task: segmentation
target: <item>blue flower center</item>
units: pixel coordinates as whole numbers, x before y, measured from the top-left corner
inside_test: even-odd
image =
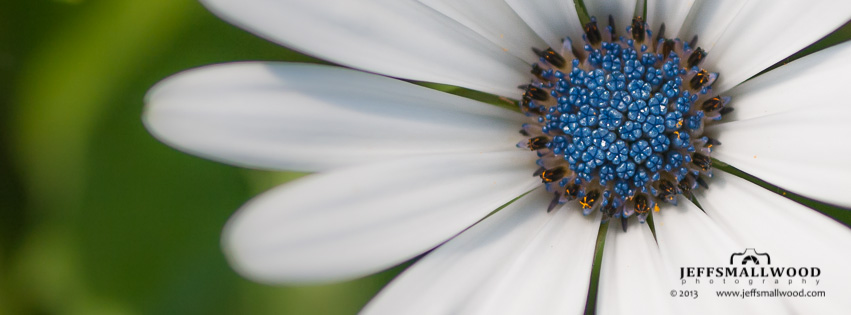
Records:
[[[611,25],[601,34],[594,19],[585,26],[583,51],[574,51],[569,37],[559,52],[551,48],[535,51],[541,58],[532,68],[533,82],[521,87],[525,90],[519,107],[531,119],[520,132],[530,137],[517,145],[538,152],[540,169],[534,174],[540,177],[554,197],[549,210],[560,204],[576,200],[586,215],[599,208],[606,220],[619,217],[625,219],[636,213],[641,222],[662,202],[676,204],[679,194],[691,198],[692,189],[706,185],[704,178],[711,177],[711,149],[720,142],[702,135],[704,125],[720,119],[722,115],[733,109],[726,107],[731,98],[711,94],[711,85],[719,75],[699,67],[707,54],[701,48],[692,48],[697,42],[664,38],[664,23],[655,40],[640,16],[626,29],[625,36],[619,36]]]

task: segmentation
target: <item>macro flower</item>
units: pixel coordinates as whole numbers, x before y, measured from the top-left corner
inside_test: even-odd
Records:
[[[579,313],[591,309],[602,314],[715,313],[837,314],[850,307],[851,273],[847,267],[851,234],[847,227],[816,211],[737,176],[710,168],[713,158],[795,194],[840,207],[851,208],[849,147],[842,144],[851,129],[844,85],[851,66],[851,43],[839,44],[759,74],[851,20],[851,5],[834,1],[587,1],[581,6],[560,0],[400,1],[207,0],[203,3],[224,19],[275,42],[346,67],[272,62],[243,62],[196,68],[164,80],[149,91],[144,119],[149,131],[163,142],[189,153],[243,167],[318,172],[269,191],[246,203],[224,228],[224,248],[234,268],[247,278],[266,283],[328,282],[349,279],[377,272],[428,253],[394,280],[362,311],[367,314],[522,313]],[[399,79],[443,83],[517,100],[519,112],[408,83]],[[598,236],[604,238],[596,305],[587,305]],[[776,296],[758,292],[800,291],[806,296]],[[736,298],[721,296],[721,292],[742,292]],[[773,276],[768,266],[788,270]],[[583,21],[583,9],[595,20]]]

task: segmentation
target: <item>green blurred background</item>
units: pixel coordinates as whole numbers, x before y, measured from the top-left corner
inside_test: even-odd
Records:
[[[220,230],[232,212],[252,196],[300,174],[255,171],[226,166],[181,153],[154,140],[140,124],[144,93],[156,82],[179,71],[208,64],[240,60],[276,60],[317,61],[272,44],[217,19],[194,0],[25,0],[0,3],[0,314],[355,314],[401,267],[363,279],[338,284],[292,287],[268,287],[243,280],[228,267],[219,248]],[[851,29],[847,24],[840,33],[807,52],[851,38]],[[486,96],[465,89],[451,92],[488,100]],[[851,221],[846,211],[829,207],[830,214]]]
[[[360,309],[399,269],[347,283],[301,287],[269,287],[243,280],[229,268],[219,248],[220,230],[230,215],[246,200],[274,185],[299,175],[246,170],[211,162],[176,151],[154,140],[144,129],[140,119],[146,90],[158,81],[177,72],[198,66],[237,60],[313,60],[256,37],[218,19],[193,0],[25,0],[0,3],[0,142],[0,304],[0,314],[350,314]]]

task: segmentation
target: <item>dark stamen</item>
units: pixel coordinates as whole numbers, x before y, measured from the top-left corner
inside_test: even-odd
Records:
[[[611,199],[610,197],[607,202],[605,206],[602,207],[601,211],[603,212],[606,217],[613,217],[617,209],[615,208]]]
[[[645,24],[641,16],[635,16],[632,21],[632,36],[635,41],[640,43],[644,41],[646,32],[645,29]]]
[[[549,142],[549,138],[545,136],[537,136],[539,137],[530,138],[528,142],[528,146],[531,151],[533,151],[541,149],[546,147],[546,146]]]
[[[542,173],[540,175],[542,182],[547,183],[555,181],[560,179],[563,178],[566,173],[565,169],[562,167],[557,167],[557,168],[546,170]]]
[[[587,209],[592,208],[594,204],[597,200],[599,198],[600,194],[597,190],[594,190],[585,195],[579,202],[583,209]]]
[[[721,98],[717,96],[705,101],[702,105],[702,110],[705,112],[710,112],[715,111],[720,109],[724,106],[724,102]]]
[[[532,74],[540,79],[542,79],[541,76],[542,75],[544,70],[536,63],[532,65],[531,74]]]
[[[707,54],[702,48],[698,47],[692,53],[688,58],[687,61],[687,65],[689,69],[694,67],[698,65],[706,56]]]
[[[725,115],[733,111],[734,109],[735,108],[725,107],[718,114]]]
[[[622,226],[623,232],[627,232],[627,219],[625,218],[621,218],[621,221],[620,219]]]
[[[698,153],[694,153],[693,156],[693,163],[699,167],[702,171],[708,171],[711,167],[711,159],[705,155]]]
[[[670,181],[666,180],[662,180],[659,185],[659,190],[660,188],[658,198],[669,202],[673,201],[677,192],[675,187]]]
[[[655,41],[657,44],[660,39],[664,39],[665,28],[665,24],[663,22],[660,26],[659,32],[658,30],[654,43]]]
[[[537,55],[545,60],[549,63],[556,67],[561,68],[566,64],[566,60],[559,54],[555,52],[552,48],[548,48],[543,51],[536,49],[538,48],[533,48],[533,52],[537,54]]]
[[[525,98],[532,99],[540,101],[545,101],[550,97],[549,93],[545,90],[534,86],[530,84],[526,88],[525,92],[523,96]]]
[[[617,28],[616,28],[614,20],[612,15],[609,15],[608,17],[608,21],[609,25],[611,28],[611,32],[612,38],[617,38],[616,33]]]
[[[602,38],[597,26],[596,21],[591,21],[585,25],[584,30],[586,34],[586,38],[591,45],[596,45],[600,43]]]
[[[635,204],[634,208],[636,213],[641,214],[648,213],[649,211],[649,204],[647,199],[646,196],[642,195],[637,195],[635,198]]]
[[[576,199],[578,195],[580,188],[578,184],[572,183],[565,186],[565,196],[569,202],[570,201]]]
[[[546,169],[543,167],[538,168],[534,173],[533,171],[533,176],[537,176],[536,177],[541,175]]]
[[[682,192],[683,195],[689,198],[691,198],[691,193],[692,189],[691,188],[690,181],[686,178],[679,182],[678,187]]]
[[[690,40],[689,46],[692,47],[696,47],[696,46],[698,39],[698,35],[695,35],[691,41]]]
[[[695,90],[698,90],[703,87],[703,85],[707,83],[709,79],[709,74],[706,70],[702,69],[696,73],[694,77],[690,80],[690,87]]]
[[[668,39],[664,41],[662,48],[662,58],[668,58],[671,52],[672,51],[673,51],[675,46],[675,42],[672,40]]]

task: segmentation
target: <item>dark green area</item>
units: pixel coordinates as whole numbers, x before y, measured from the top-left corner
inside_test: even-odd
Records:
[[[851,227],[851,209],[846,208],[822,202],[802,196],[793,192],[769,183],[727,164],[717,160],[713,159],[713,167],[715,168],[745,179],[779,195],[811,208],[824,214],[847,226]]]
[[[826,36],[817,42],[788,57],[755,75],[755,77],[795,60],[823,49],[843,42],[851,39],[851,20],[830,34]]]
[[[595,314],[596,310],[596,302],[598,293],[600,273],[604,251],[606,237],[610,220],[600,224],[596,241],[594,258],[589,285],[589,290],[584,314],[589,315]]]
[[[585,25],[591,21],[591,18],[588,13],[584,1],[580,0],[575,0],[574,3],[577,12],[581,25]]]

